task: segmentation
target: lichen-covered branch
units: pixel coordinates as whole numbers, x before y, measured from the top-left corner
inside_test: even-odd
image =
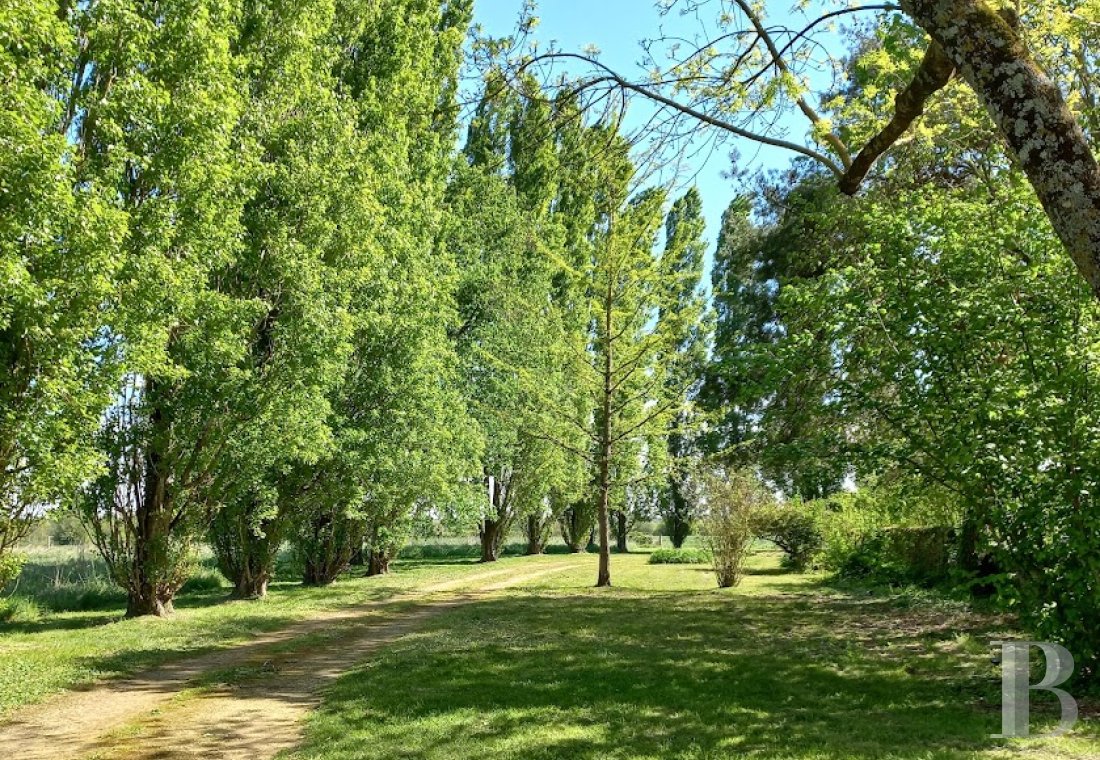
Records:
[[[1007,20],[982,0],[901,0],[902,9],[938,43],[987,109],[1034,188],[1054,228],[1082,275],[1100,298],[1100,169],[1085,135],[1058,88],[1033,61],[1023,41]]]

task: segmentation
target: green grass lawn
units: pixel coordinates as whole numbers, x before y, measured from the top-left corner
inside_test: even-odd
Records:
[[[780,573],[775,555],[757,555],[741,588],[719,592],[706,566],[646,564],[645,554],[613,557],[613,590],[594,590],[595,558],[587,557],[576,571],[543,576],[519,589],[448,612],[341,678],[308,724],[306,744],[291,757],[304,759],[433,758],[784,758],[796,759],[891,758],[919,760],[977,758],[1100,758],[1100,743],[1093,723],[1082,723],[1072,739],[1002,742],[988,737],[999,730],[999,674],[986,643],[1007,633],[1004,621],[973,614],[960,605],[909,595],[886,597],[829,590],[813,577]],[[1032,709],[1042,717],[1043,695],[1038,695]]]
[[[291,581],[273,583],[269,596],[263,601],[228,601],[228,588],[209,588],[182,594],[176,604],[177,613],[170,619],[122,619],[126,601],[113,590],[90,609],[58,612],[35,608],[34,614],[0,624],[0,717],[19,706],[35,702],[59,690],[99,679],[124,675],[191,654],[243,642],[253,633],[276,630],[317,613],[378,600],[431,583],[486,569],[470,560],[401,561],[390,575],[377,578],[347,577],[325,588],[305,588]],[[30,571],[41,573],[46,561],[43,557],[31,557],[41,566]],[[508,558],[501,562],[518,562],[522,560]],[[87,599],[77,599],[85,607]]]
[[[646,553],[613,556],[614,589],[594,589],[596,556],[572,557],[570,569],[533,576],[518,587],[481,597],[431,618],[422,628],[385,648],[341,677],[307,725],[306,742],[292,760],[395,758],[788,758],[792,760],[1020,758],[1027,760],[1100,758],[1100,736],[1087,719],[1069,739],[1004,742],[988,738],[999,729],[999,670],[990,660],[989,641],[1013,635],[1008,622],[926,594],[838,590],[816,576],[782,572],[775,552],[754,554],[742,585],[720,592],[707,565],[650,565]],[[122,675],[198,652],[228,646],[323,612],[384,599],[434,583],[497,569],[525,572],[563,564],[564,557],[504,558],[496,569],[458,558],[413,559],[397,563],[393,574],[380,578],[348,577],[327,588],[303,588],[288,580],[274,584],[267,601],[233,602],[206,580],[181,597],[173,619],[121,620],[122,600],[108,592],[89,609],[64,611],[66,595],[44,594],[37,614],[0,625],[0,713],[99,678]],[[334,645],[325,631],[282,644],[289,649]],[[1050,723],[1051,699],[1035,696],[1036,731]],[[378,614],[399,616],[404,606],[396,604]]]

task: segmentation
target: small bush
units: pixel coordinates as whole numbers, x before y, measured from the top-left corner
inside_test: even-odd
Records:
[[[17,578],[20,574],[26,562],[26,556],[20,553],[14,553],[10,552],[5,554],[0,554],[0,588],[1,588]]]
[[[15,596],[0,600],[0,623],[10,624],[39,622],[46,613],[34,600],[21,596]]]
[[[224,577],[218,571],[210,569],[199,569],[194,572],[183,585],[180,590],[180,594],[215,591],[225,588],[226,584]]]
[[[789,569],[802,570],[807,568],[823,545],[823,536],[813,515],[804,509],[800,503],[785,505],[778,505],[760,510],[754,519],[754,532],[757,537],[771,541],[784,552],[783,565]]]
[[[711,560],[711,556],[707,551],[699,549],[657,549],[651,553],[648,560],[648,564],[708,564]]]
[[[697,479],[692,498],[696,501],[696,513],[701,515],[701,538],[710,553],[719,588],[735,587],[742,579],[744,562],[753,539],[753,528],[758,513],[774,504],[774,498],[752,472],[745,470],[717,470],[703,472]]]
[[[645,533],[637,532],[631,532],[628,536],[628,543],[638,547],[653,547],[656,543],[654,536]]]

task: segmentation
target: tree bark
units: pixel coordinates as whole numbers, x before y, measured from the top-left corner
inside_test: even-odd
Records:
[[[481,555],[480,562],[484,563],[498,561],[504,539],[505,526],[502,521],[484,518],[479,527],[479,532],[481,544]]]
[[[1100,170],[1084,132],[1058,88],[1033,61],[1023,40],[1010,23],[983,0],[900,0],[901,8],[930,35],[952,61],[961,77],[968,83],[991,116],[1021,168],[1028,177],[1059,238],[1096,296],[1100,299]]]
[[[532,514],[527,517],[526,533],[527,541],[526,554],[530,556],[544,554],[545,548],[543,522],[538,516]]]
[[[621,510],[614,511],[615,525],[616,551],[620,553],[629,553],[628,542],[628,523],[626,513]]]
[[[610,469],[613,450],[611,408],[613,389],[613,301],[612,282],[609,276],[604,304],[604,329],[603,384],[600,414],[599,445],[599,485],[598,519],[599,541],[599,565],[596,587],[607,587],[611,586],[610,569],[610,539],[609,520],[610,498],[611,494]]]
[[[161,452],[151,444],[144,453],[144,482],[141,501],[136,510],[132,562],[129,569],[128,588],[127,617],[150,615],[163,617],[172,614],[174,596],[184,579],[176,577],[169,539],[171,530],[172,514],[169,500],[167,479],[163,469]],[[149,424],[155,429],[161,429],[162,415],[154,400]],[[145,391],[150,398],[155,398],[156,386],[150,381]]]
[[[241,599],[260,599],[265,597],[267,592],[270,576],[266,573],[250,574],[240,576],[235,584],[234,597]]]
[[[367,562],[367,576],[374,576],[389,574],[392,558],[390,551],[381,550],[371,550],[369,554]]]

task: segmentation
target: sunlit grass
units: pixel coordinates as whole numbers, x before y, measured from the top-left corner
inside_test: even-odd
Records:
[[[781,573],[775,554],[757,554],[750,561],[745,582],[738,589],[719,591],[705,566],[646,565],[644,555],[613,556],[613,589],[594,589],[595,557],[583,557],[577,569],[538,578],[510,592],[457,609],[387,648],[339,681],[308,725],[307,742],[292,758],[333,760],[381,758],[735,758],[956,760],[999,757],[1098,758],[1100,745],[1088,723],[1074,739],[1006,744],[989,737],[999,730],[999,675],[983,643],[1006,633],[1003,621],[974,614],[957,604],[898,605],[891,598],[828,591],[816,577]]]
[[[68,612],[41,611],[32,619],[0,624],[0,715],[24,704],[36,702],[54,692],[102,678],[123,675],[173,659],[247,640],[252,634],[276,630],[319,613],[379,600],[432,583],[486,570],[470,560],[438,561],[397,562],[391,575],[376,578],[348,577],[324,588],[305,588],[290,580],[274,583],[267,598],[259,601],[229,601],[227,588],[182,594],[176,602],[176,615],[166,620],[153,618],[123,619],[125,600],[117,595],[103,608]],[[508,558],[502,564],[522,561]]]

